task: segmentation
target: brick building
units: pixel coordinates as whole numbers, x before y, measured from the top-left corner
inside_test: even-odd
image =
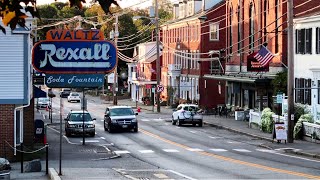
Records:
[[[219,104],[224,103],[225,95],[224,88],[224,81],[204,78],[205,74],[217,73],[219,74],[223,73],[224,67],[224,63],[213,59],[217,57],[213,52],[225,48],[225,21],[223,17],[216,17],[225,15],[225,1],[203,1],[191,0],[189,1],[181,1],[174,6],[174,19],[166,24],[162,25],[164,50],[163,57],[163,63],[161,81],[167,87],[164,93],[165,99],[169,100],[170,104],[176,101],[197,103],[204,108],[210,108],[215,107]]]

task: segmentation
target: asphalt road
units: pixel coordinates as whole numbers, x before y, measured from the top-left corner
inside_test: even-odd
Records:
[[[88,109],[92,116],[96,118],[96,137],[86,137],[86,145],[82,146],[82,137],[77,137],[63,138],[62,172],[69,171],[61,179],[69,179],[77,177],[79,179],[97,178],[120,179],[213,179],[293,179],[320,178],[320,161],[310,159],[301,157],[283,154],[280,150],[270,150],[259,147],[264,141],[207,126],[199,127],[195,127],[186,125],[181,127],[171,125],[170,116],[161,114],[155,114],[148,112],[142,112],[138,114],[139,129],[138,133],[122,131],[111,134],[103,130],[103,113],[108,105],[101,101],[88,99]],[[53,102],[54,116],[54,122],[48,130],[48,142],[54,145],[50,147],[50,162],[58,171],[59,149],[59,136],[58,132],[59,128],[59,98],[55,98]],[[64,98],[64,116],[72,109],[80,109],[80,103],[69,103]],[[109,159],[104,158],[109,149],[121,157]],[[42,111],[45,115],[48,112]]]

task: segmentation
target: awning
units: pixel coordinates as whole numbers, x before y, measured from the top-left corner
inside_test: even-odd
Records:
[[[229,81],[239,82],[252,83],[267,83],[271,81],[271,79],[267,77],[257,77],[251,76],[253,77],[248,76],[234,75],[220,75],[216,74],[210,75],[208,74],[203,76],[204,78],[213,79]]]
[[[47,97],[47,93],[39,88],[35,86],[33,86],[34,99],[35,98]]]

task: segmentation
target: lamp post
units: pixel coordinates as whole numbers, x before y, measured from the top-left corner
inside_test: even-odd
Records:
[[[155,88],[156,92],[156,96],[157,112],[160,113],[160,92],[157,91],[157,90],[160,85],[161,76],[160,57],[160,48],[159,31],[159,23],[158,6],[158,2],[159,1],[155,0],[155,18],[153,18],[142,16],[135,16],[131,19],[136,20],[137,20],[141,18],[147,18],[151,20],[154,20],[156,27],[156,57],[157,55],[156,64],[156,75],[157,87]]]

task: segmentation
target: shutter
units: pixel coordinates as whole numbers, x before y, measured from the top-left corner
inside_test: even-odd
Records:
[[[298,50],[299,44],[299,39],[298,32],[299,32],[296,28],[295,34],[296,32],[295,36],[296,34],[295,39],[296,40],[295,45],[296,47],[295,48],[296,54],[299,54],[299,48]]]
[[[298,91],[299,90],[295,89],[295,101],[297,104],[298,100]],[[298,88],[298,80],[299,79],[295,78],[295,88]]]
[[[312,54],[312,28],[307,29],[309,30],[309,34],[308,32],[309,37],[307,38],[309,38],[308,51],[309,54]]]
[[[305,47],[305,43],[306,35],[305,37],[306,32],[305,34],[305,29],[301,29],[301,47],[300,52],[301,54],[305,54],[306,50]]]
[[[319,28],[316,28],[316,54],[319,54]]]
[[[308,92],[308,104],[311,105],[311,79],[308,79],[308,89],[309,87]]]

